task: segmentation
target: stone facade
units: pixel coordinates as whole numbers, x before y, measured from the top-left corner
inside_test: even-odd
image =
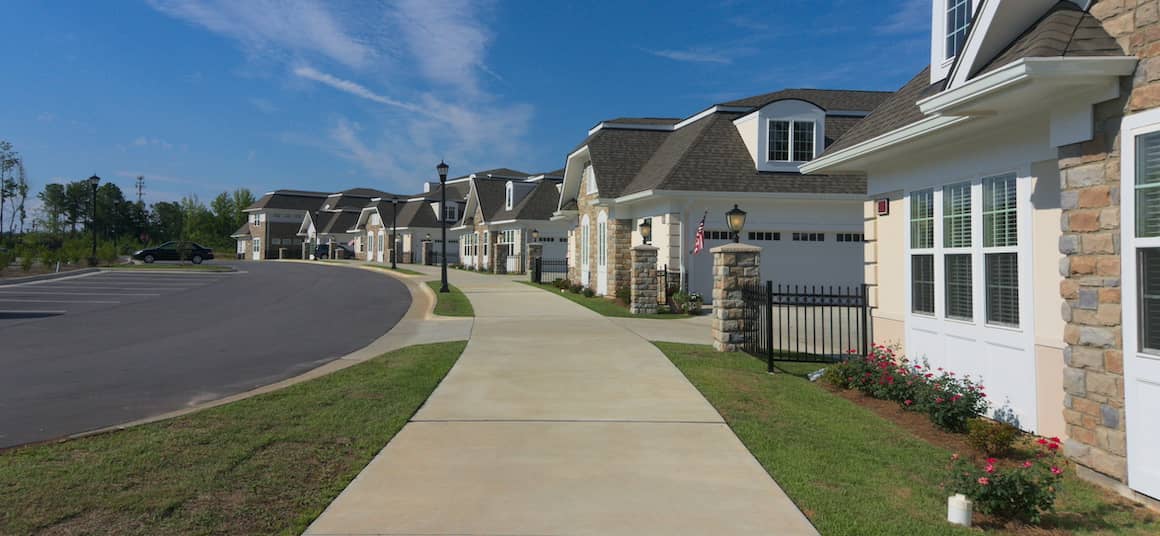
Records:
[[[632,269],[631,273],[630,312],[634,314],[655,314],[658,310],[658,303],[657,272],[656,265],[659,248],[647,245],[639,245],[631,248],[631,259]]]
[[[739,351],[744,341],[744,320],[742,286],[759,284],[761,247],[744,244],[727,244],[710,249],[713,256],[713,305],[712,332],[714,349],[718,351]]]
[[[1068,436],[1064,451],[1081,465],[1123,484],[1127,478],[1124,412],[1123,337],[1121,326],[1120,161],[1120,126],[1123,115],[1160,106],[1160,17],[1156,0],[1103,0],[1093,5],[1091,12],[1127,53],[1141,59],[1133,78],[1122,83],[1121,98],[1097,105],[1094,110],[1095,135],[1091,141],[1060,147],[1062,230],[1059,249],[1066,257],[1062,262],[1060,292],[1065,301],[1062,310],[1065,327],[1064,414]]]
[[[607,234],[607,256],[606,260],[607,294],[613,296],[618,288],[629,288],[632,280],[632,234],[634,230],[634,221],[630,219],[615,219],[615,209],[599,205],[599,192],[588,192],[586,181],[580,187],[577,202],[577,226],[569,232],[570,259],[577,259],[568,266],[568,275],[570,280],[595,290],[598,286],[598,223],[601,213],[607,212],[606,230]],[[582,232],[581,227],[585,214],[589,217],[588,272],[588,280],[583,280],[580,265]]]

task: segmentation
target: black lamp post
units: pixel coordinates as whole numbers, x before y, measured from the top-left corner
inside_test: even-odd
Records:
[[[735,204],[734,208],[727,212],[726,213],[728,227],[733,234],[733,241],[738,244],[739,242],[740,235],[745,223],[747,213],[739,208],[737,204]]]
[[[423,259],[422,263],[425,265],[430,265],[430,258],[433,254],[432,246],[431,233],[426,233],[424,238]]]
[[[91,208],[89,218],[92,238],[91,251],[89,262],[89,266],[97,266],[97,261],[96,251],[97,245],[97,234],[95,222],[96,218],[96,197],[98,185],[101,179],[98,176],[94,175],[88,179],[91,191]]]
[[[446,216],[447,212],[446,207],[446,180],[449,167],[442,159],[437,168],[441,186],[441,198],[440,209],[442,213],[440,217],[442,237],[441,252],[441,284],[440,293],[448,293],[449,291],[447,272],[447,236],[446,232],[447,228]]]
[[[391,237],[392,241],[391,248],[391,265],[392,269],[397,269],[396,263],[398,239],[397,238],[396,229],[398,205],[398,197],[392,197],[392,226]]]
[[[645,218],[639,226],[639,230],[641,234],[643,243],[647,245],[651,243],[651,237],[652,229],[651,218]]]

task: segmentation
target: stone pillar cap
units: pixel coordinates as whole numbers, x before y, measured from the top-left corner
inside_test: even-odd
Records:
[[[642,244],[632,247],[632,250],[637,251],[659,251],[659,248],[655,246],[645,244]]]
[[[731,243],[719,246],[710,249],[710,253],[758,253],[762,251],[763,247],[748,244],[738,243]]]

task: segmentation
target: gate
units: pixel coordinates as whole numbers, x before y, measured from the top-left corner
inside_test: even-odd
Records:
[[[870,350],[869,313],[866,285],[845,287],[835,286],[774,286],[771,281],[742,286],[743,313],[741,329],[743,336],[742,351],[767,361],[767,368],[772,371],[774,361],[809,362],[838,362],[853,353],[865,356]]]
[[[567,259],[553,259],[535,258],[532,267],[530,271],[531,281],[535,283],[551,283],[558,279],[567,279],[567,274],[568,264]]]

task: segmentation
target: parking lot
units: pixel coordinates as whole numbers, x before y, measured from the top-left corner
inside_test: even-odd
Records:
[[[403,284],[380,273],[333,266],[270,262],[241,262],[233,273],[104,272],[18,285],[0,286],[0,427],[0,448],[73,434],[153,416],[266,385],[304,372],[363,347],[390,329],[408,309],[411,297]]]

